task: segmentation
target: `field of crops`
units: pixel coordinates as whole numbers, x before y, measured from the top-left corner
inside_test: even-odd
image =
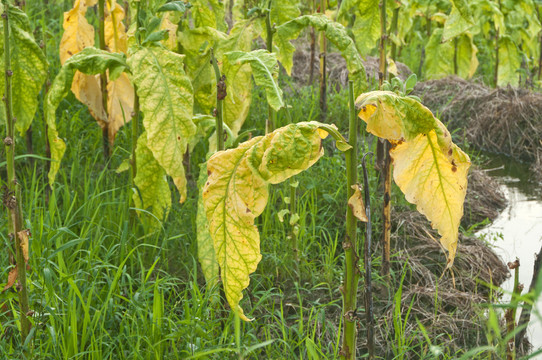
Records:
[[[473,232],[495,218],[506,202],[495,183],[475,166],[483,161],[480,149],[506,154],[531,166],[535,173],[542,168],[541,21],[542,2],[531,0],[174,0],[1,0],[0,121],[4,146],[0,156],[2,208],[0,234],[5,251],[0,256],[0,352],[5,359],[496,359],[535,358],[540,351],[529,349],[526,312],[542,290],[542,278],[529,285],[516,283],[509,302],[499,304],[500,286],[520,264],[506,264]]]

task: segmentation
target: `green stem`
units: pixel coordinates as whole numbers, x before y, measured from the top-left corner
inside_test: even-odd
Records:
[[[320,85],[320,97],[319,101],[321,113],[320,118],[322,122],[325,122],[327,118],[327,76],[326,72],[327,62],[327,40],[324,32],[322,31],[320,34]],[[320,13],[325,14],[326,10],[327,0],[320,0]]]
[[[273,35],[275,30],[273,24],[271,24],[271,16],[270,18],[272,4],[272,0],[269,0],[265,24],[266,22],[266,29],[267,35],[266,42],[266,46],[269,53],[273,53]],[[275,129],[276,123],[276,113],[272,107],[268,104],[268,118],[266,122],[266,130],[265,128],[266,134],[271,132]]]
[[[132,147],[132,155],[131,162],[132,186],[135,186],[134,181],[137,174],[136,152],[137,148],[137,143],[139,136],[139,118],[140,108],[139,97],[137,94],[137,90],[134,85],[134,103],[132,123],[132,131],[131,135]]]
[[[381,34],[379,45],[379,52],[380,56],[379,61],[379,87],[381,88],[386,75],[386,70],[387,66],[386,61],[386,40],[387,36],[386,31],[386,0],[381,0],[379,5],[380,9]]]
[[[494,83],[496,89],[498,87],[498,83],[499,63],[499,31],[497,28],[495,36],[495,59],[494,78]]]
[[[292,249],[294,256],[294,266],[299,279],[299,250],[297,240],[297,234],[296,227],[299,226],[297,222],[291,224],[291,234],[290,234],[292,242]],[[293,217],[297,214],[297,182],[292,178],[289,183],[290,189],[290,216]]]
[[[216,118],[216,123],[217,145],[217,151],[221,151],[224,150],[224,140],[223,117],[223,101],[226,95],[226,88],[225,77],[221,75],[221,73],[213,49],[211,49],[211,60],[215,74],[217,86],[217,95]]]
[[[108,117],[108,105],[107,80],[107,76],[105,72],[100,75],[100,81],[102,100],[102,104],[106,118],[105,126],[102,130],[102,134],[104,155],[104,159],[107,165],[110,155],[110,151],[109,132],[107,119]],[[99,18],[99,45],[101,50],[106,50],[105,35],[105,0],[99,0],[98,6]]]
[[[351,360],[356,359],[356,339],[357,335],[356,320],[357,293],[359,278],[359,274],[357,248],[357,224],[351,207],[347,205],[346,220],[346,238],[343,245],[345,252],[345,268],[344,281],[342,286],[343,298],[343,311],[344,325],[342,347],[340,353],[341,359],[346,359]],[[349,121],[349,144],[352,148],[345,152],[347,181],[347,198],[349,199],[354,193],[353,186],[357,184],[357,164],[358,122],[356,118],[356,114],[354,102],[353,82],[349,80],[349,102],[350,106]]]
[[[373,305],[372,282],[372,272],[371,249],[372,233],[371,210],[370,195],[368,175],[365,158],[372,153],[366,153],[362,159],[362,165],[364,177],[364,188],[365,210],[367,218],[365,236],[364,253],[365,275],[365,306],[366,320],[367,336],[368,358],[370,360],[374,359],[375,348],[374,337],[374,326]]]
[[[393,10],[392,22],[390,32],[390,34],[394,34],[396,37],[398,33],[398,21],[399,17],[400,5]],[[391,45],[390,53],[392,61],[396,61],[397,57],[397,47],[396,43],[392,40]]]
[[[12,107],[12,77],[13,73],[11,69],[10,48],[9,6],[7,0],[2,0],[4,8],[3,18],[4,38],[5,103],[6,119],[6,137],[4,140],[7,170],[7,192],[8,196],[4,203],[8,210],[8,227],[10,236],[14,239],[15,244],[16,258],[17,280],[19,284],[18,294],[20,309],[21,335],[23,344],[29,333],[31,327],[31,323],[27,316],[29,309],[29,305],[26,276],[26,263],[19,236],[22,226],[22,213],[21,208],[22,202],[21,191],[16,179],[15,166],[15,124],[16,120],[13,116]]]
[[[46,14],[49,8],[49,0],[43,0],[44,11],[42,11],[41,26],[42,30],[42,34],[43,50],[45,57],[47,57],[47,29]],[[45,157],[49,159],[51,158],[51,153],[49,139],[48,134],[49,130],[45,116],[43,118],[44,122],[45,134]],[[43,102],[45,105],[45,100],[49,92],[50,86],[50,74],[48,68],[47,72],[47,76],[45,82],[45,90],[43,96]],[[48,203],[51,188],[48,183],[45,190],[46,196],[46,203]],[[50,160],[45,162],[46,170],[47,175],[50,170]]]
[[[454,74],[457,75],[458,73],[458,41],[456,36],[453,40],[454,48],[453,66],[454,70]]]

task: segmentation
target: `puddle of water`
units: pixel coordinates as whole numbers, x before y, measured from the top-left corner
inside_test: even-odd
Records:
[[[524,293],[528,291],[532,279],[535,254],[540,251],[542,244],[542,192],[539,185],[532,182],[529,174],[528,167],[504,157],[491,157],[491,161],[487,164],[486,169],[497,169],[487,172],[502,184],[501,188],[509,201],[508,205],[494,222],[486,228],[476,234],[482,236],[493,244],[497,253],[505,262],[514,261],[516,257],[520,259],[520,281],[525,287]],[[542,297],[540,297],[535,305],[527,333],[535,351],[542,347],[542,321],[535,316],[535,311],[542,315]],[[513,276],[501,286],[508,292],[512,292],[513,284]],[[509,301],[510,295],[503,296],[503,301]]]

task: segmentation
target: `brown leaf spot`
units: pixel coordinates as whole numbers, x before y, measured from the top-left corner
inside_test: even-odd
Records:
[[[451,156],[453,153],[453,151],[451,147],[448,151],[448,155]]]
[[[181,139],[181,137],[179,136],[177,136],[177,140],[180,141]]]
[[[454,165],[453,165],[451,170],[453,171],[451,172],[456,172],[457,171],[457,167]]]

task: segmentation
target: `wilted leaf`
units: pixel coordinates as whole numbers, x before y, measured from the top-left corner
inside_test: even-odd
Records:
[[[137,92],[140,99],[140,108],[144,115],[143,121],[147,134],[147,145],[158,162],[172,178],[181,195],[181,203],[186,199],[186,180],[182,160],[187,148],[187,144],[196,133],[196,125],[192,122],[193,92],[191,83],[183,69],[183,62],[184,56],[173,53],[164,48],[155,46],[150,48],[141,47],[128,59],[133,75],[132,79],[137,88]]]
[[[197,212],[196,223],[197,231],[198,257],[208,288],[214,286],[218,282],[219,276],[219,269],[213,244],[213,240],[209,231],[209,226],[204,206],[202,194],[204,186],[207,180],[207,169],[206,162],[200,166],[200,172],[198,180],[198,186],[199,192]]]
[[[451,135],[441,122],[432,115],[431,111],[415,100],[407,97],[401,97],[392,92],[374,91],[360,96],[355,103],[361,110],[358,116],[367,123],[367,130],[375,135],[390,141],[394,145],[390,152],[394,167],[393,173],[395,181],[405,195],[406,199],[417,206],[418,211],[429,219],[433,228],[437,229],[441,237],[440,241],[448,251],[448,266],[452,265],[456,252],[460,220],[463,214],[463,206],[467,185],[467,173],[470,166],[470,158],[458,147],[452,143]]]
[[[431,79],[438,79],[443,78],[454,72],[453,62],[454,52],[454,47],[452,42],[442,42],[442,36],[443,30],[439,28],[434,30],[425,48],[425,55],[426,53],[425,61],[423,65],[423,72],[426,78]]]
[[[25,13],[15,7],[9,6],[9,16],[18,20],[16,21],[10,21],[10,37],[9,42],[10,46],[11,68],[13,75],[11,79],[12,89],[12,109],[13,115],[17,120],[15,123],[16,129],[23,135],[31,124],[37,109],[39,100],[38,96],[41,90],[46,77],[48,64],[43,52],[36,43],[28,24],[28,19]],[[5,78],[1,75],[0,84],[0,97],[4,96],[5,88]],[[4,69],[4,59],[2,55],[0,62],[0,67]],[[0,48],[3,54],[3,38],[0,44]],[[5,112],[3,101],[0,107],[1,111]],[[0,30],[3,34],[3,24],[0,24]],[[4,118],[6,113],[3,113],[0,118]]]
[[[4,286],[3,291],[5,291],[10,288],[14,285],[17,279],[18,272],[17,267],[13,267],[8,274],[8,280],[6,285]]]
[[[469,79],[473,77],[479,64],[477,56],[478,49],[474,43],[471,34],[467,32],[467,33],[462,35],[457,38],[457,59],[458,75],[466,79]]]
[[[120,75],[127,67],[125,60],[125,56],[120,54],[113,54],[93,48],[87,48],[79,53],[68,59],[53,82],[46,98],[45,109],[45,116],[48,127],[48,136],[51,148],[52,161],[49,176],[49,185],[53,184],[60,165],[66,146],[63,140],[58,137],[58,133],[56,128],[55,113],[58,106],[62,100],[67,94],[77,71],[92,75],[98,74],[108,70],[112,77]]]
[[[140,136],[137,143],[136,154],[136,159],[137,173],[134,182],[139,191],[134,193],[133,196],[135,207],[149,211],[160,221],[165,221],[171,207],[171,194],[167,180],[166,173],[154,158],[153,154],[147,145],[147,135],[144,131]],[[143,213],[137,213],[147,221],[149,220],[148,215]],[[151,224],[155,225],[157,223],[151,220]]]
[[[351,209],[354,215],[358,220],[363,222],[367,222],[368,220],[365,209],[364,201],[363,200],[363,196],[361,192],[361,187],[358,183],[354,185],[352,185],[352,189],[354,189],[354,194],[350,197],[348,201],[348,205]]]
[[[212,237],[226,297],[232,309],[237,312],[242,319],[248,320],[239,305],[243,291],[249,284],[249,274],[255,271],[261,258],[260,249],[260,240],[257,228],[254,224],[254,219],[262,213],[268,201],[268,184],[277,184],[313,165],[323,154],[321,139],[317,130],[320,124],[315,122],[292,124],[274,131],[264,137],[257,137],[241,144],[237,148],[216,153],[208,160],[207,167],[209,178],[203,189],[203,201],[209,225],[209,230]]]
[[[463,15],[459,9],[452,5],[452,10],[445,23],[442,36],[442,42],[446,42],[466,32],[470,28],[474,25],[473,22]],[[463,7],[465,15],[468,16],[468,5]]]
[[[509,36],[502,36],[499,40],[499,60],[498,75],[497,86],[505,86],[509,84],[513,86],[517,86],[519,82],[519,76],[517,72],[521,65],[520,60],[521,58],[515,43],[511,39]]]
[[[131,120],[134,106],[135,94],[134,89],[126,73],[122,73],[117,80],[109,80],[107,85],[108,95],[108,113],[109,117],[108,128],[108,135],[110,143],[113,143],[117,132],[123,125]]]
[[[305,15],[290,21],[276,28],[276,44],[279,50],[278,55],[278,59],[290,75],[293,64],[293,54],[296,48],[289,42],[298,37],[303,29],[309,26],[313,26],[316,30],[325,32],[326,37],[341,53],[346,62],[350,80],[354,80],[354,92],[356,96],[362,93],[367,87],[365,70],[361,58],[353,41],[349,36],[343,25],[330,20],[324,15]]]
[[[25,261],[26,262],[28,262],[29,258],[29,241],[30,231],[27,229],[17,232],[18,237],[19,237],[21,249],[22,250]]]
[[[248,53],[240,51],[229,52],[225,54],[227,61],[238,66],[238,67],[246,64],[250,64],[256,85],[261,86],[265,89],[268,103],[275,111],[278,111],[284,107],[284,102],[282,97],[283,93],[278,84],[278,65],[276,57],[274,53],[270,53],[265,50],[256,50]],[[233,78],[228,81],[237,81]]]

